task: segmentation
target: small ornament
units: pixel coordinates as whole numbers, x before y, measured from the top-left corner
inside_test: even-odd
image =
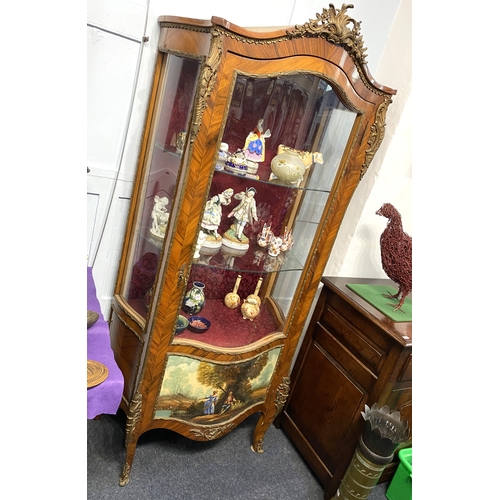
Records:
[[[243,149],[245,152],[245,157],[249,160],[256,162],[263,162],[265,159],[265,139],[271,137],[271,133],[268,128],[264,133],[263,124],[263,118],[259,119],[257,124],[253,131],[249,133],[246,139],[245,144]]]
[[[244,319],[249,319],[251,322],[259,314],[260,308],[257,302],[254,298],[248,298],[244,300],[244,301],[241,307],[241,312]]]
[[[203,216],[201,224],[202,231],[206,234],[206,236],[200,246],[211,248],[220,248],[222,244],[222,237],[218,234],[218,229],[221,222],[222,214],[222,206],[226,206],[230,204],[234,191],[232,188],[227,188],[221,193],[212,197],[211,199],[206,202]]]
[[[224,170],[224,167],[227,160],[229,156],[229,147],[227,143],[222,142],[220,145],[218,156],[215,167],[216,170],[220,171]]]
[[[280,248],[281,252],[286,252],[290,250],[293,246],[294,240],[293,242],[293,237],[290,231],[289,232],[286,226],[285,229],[284,234],[282,237],[281,235],[282,243]]]
[[[155,203],[151,214],[152,222],[152,227],[150,228],[150,232],[155,238],[163,239],[165,235],[168,222],[169,218],[169,213],[167,212],[167,208],[169,201],[167,197],[160,197],[156,195],[154,198]]]
[[[183,151],[185,146],[186,138],[186,132],[187,131],[183,130],[178,134],[176,141],[176,152],[180,155]]]
[[[238,206],[229,213],[227,217],[234,217],[234,222],[228,230],[224,234],[222,241],[223,244],[230,248],[242,250],[249,248],[249,238],[242,232],[247,224],[253,225],[254,221],[258,221],[257,210],[255,196],[258,193],[254,187],[249,187],[245,190],[234,195],[235,200],[241,200]]]
[[[240,296],[237,293],[242,276],[238,275],[232,292],[229,293],[225,295],[224,302],[225,306],[231,309],[234,309],[240,306],[241,302]]]
[[[271,225],[267,226],[267,225],[265,222],[262,230],[259,234],[258,237],[257,242],[260,247],[266,247],[269,245],[270,241],[273,236],[273,232],[271,230]]]
[[[258,281],[255,289],[253,294],[250,294],[247,298],[247,300],[252,299],[254,299],[259,307],[260,307],[261,303],[261,300],[258,294],[260,290],[263,279],[261,276]]]
[[[277,179],[286,184],[298,185],[303,179],[305,171],[314,163],[324,164],[323,155],[319,151],[314,153],[298,150],[281,144],[278,147],[277,155],[271,160],[271,169],[272,173],[269,180]]]
[[[197,281],[195,281],[192,288],[187,292],[183,301],[183,308],[186,313],[190,315],[197,315],[201,311],[205,304],[204,283]]]
[[[281,250],[282,243],[283,243],[281,238],[273,236],[270,243],[268,247],[268,254],[271,256],[275,257],[279,255]]]

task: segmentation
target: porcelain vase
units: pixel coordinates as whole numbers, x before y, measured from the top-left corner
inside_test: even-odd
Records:
[[[183,308],[186,313],[190,315],[197,315],[203,308],[205,304],[204,283],[198,281],[194,281],[192,287],[186,294],[183,301]]]

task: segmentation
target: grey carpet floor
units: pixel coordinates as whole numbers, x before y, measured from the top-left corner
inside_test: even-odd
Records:
[[[103,415],[100,420],[87,420],[87,500],[119,499],[124,500],[191,500],[208,497],[213,500],[323,500],[324,489],[283,431],[271,425],[263,440],[264,454],[254,453],[250,448],[254,427],[259,417],[255,414],[249,417],[232,432],[220,439],[207,442],[193,441],[171,431],[160,429],[147,432],[139,440],[128,484],[121,488],[118,483],[125,457],[124,438],[125,417],[121,409],[117,415]],[[368,500],[386,500],[385,493],[389,483],[382,483],[372,490]]]

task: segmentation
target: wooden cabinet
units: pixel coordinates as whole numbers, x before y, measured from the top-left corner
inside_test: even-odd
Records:
[[[374,82],[367,68],[359,25],[348,16],[346,6],[336,10],[331,6],[307,24],[286,29],[250,31],[216,17],[209,21],[161,16],[157,58],[113,302],[110,328],[114,353],[125,380],[122,408],[126,411],[126,458],[120,484],[127,484],[139,435],[153,428],[169,428],[191,439],[206,441],[224,436],[255,411],[261,413],[253,438],[253,450],[262,453],[264,433],[285,404],[289,389],[290,367],[301,333],[348,203],[383,139],[386,113],[395,91]],[[228,308],[224,300],[239,281],[238,294],[242,303],[258,290],[253,309],[256,317],[243,316],[241,307]],[[178,316],[202,315],[212,323],[204,333],[176,329]],[[186,304],[185,296],[199,282],[205,297],[200,312]]]
[[[366,405],[388,405],[392,411],[400,410],[402,420],[408,420],[411,431],[412,375],[412,322],[394,322],[348,288],[347,284],[361,283],[394,285],[390,280],[324,277],[322,281],[324,285],[300,349],[292,372],[290,394],[283,411],[276,420],[275,424],[283,429],[294,443],[326,489],[325,498],[330,499],[336,492],[351,460],[365,425],[361,413]],[[398,465],[395,461],[384,470],[381,481],[388,479]]]

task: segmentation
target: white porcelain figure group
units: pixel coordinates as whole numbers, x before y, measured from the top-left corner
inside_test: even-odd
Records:
[[[154,196],[154,206],[151,214],[152,220],[152,226],[150,229],[151,234],[156,237],[162,239],[164,238],[169,218],[169,213],[167,212],[167,208],[169,201],[167,197]]]

